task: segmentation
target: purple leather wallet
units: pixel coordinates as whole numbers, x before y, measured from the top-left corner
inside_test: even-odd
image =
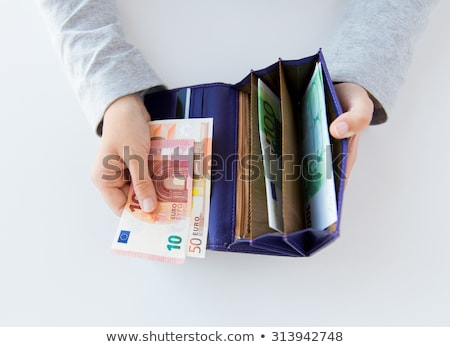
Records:
[[[332,229],[320,230],[306,227],[289,233],[271,232],[252,238],[237,238],[236,216],[242,212],[236,208],[236,188],[238,177],[238,156],[239,93],[248,92],[252,77],[261,78],[275,93],[279,93],[279,70],[283,69],[287,87],[291,96],[294,111],[299,103],[312,75],[317,62],[321,62],[324,85],[327,117],[330,122],[342,113],[322,52],[320,51],[315,55],[298,60],[280,61],[264,69],[253,71],[237,84],[211,83],[155,92],[145,95],[145,104],[153,120],[164,119],[184,118],[187,113],[190,118],[214,117],[213,142],[213,154],[211,178],[211,196],[207,248],[211,250],[287,256],[309,256],[334,240],[339,236],[345,177],[347,141],[331,139],[332,149],[332,165],[336,195],[337,213],[337,221]]]

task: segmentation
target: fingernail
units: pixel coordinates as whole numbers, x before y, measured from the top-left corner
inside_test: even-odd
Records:
[[[150,212],[154,210],[156,206],[155,202],[152,198],[148,198],[143,200],[142,205],[141,207],[144,212]]]
[[[346,137],[344,136],[348,133],[349,127],[347,123],[343,121],[339,122],[338,122],[333,126],[334,130],[334,132],[339,138]]]

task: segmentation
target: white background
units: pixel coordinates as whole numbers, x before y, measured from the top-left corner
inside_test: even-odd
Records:
[[[329,325],[450,325],[450,170],[448,137],[450,88],[449,1],[442,1],[433,11],[427,28],[418,41],[410,69],[387,124],[370,128],[362,137],[358,162],[345,195],[341,238],[310,258],[288,258],[208,252],[205,260],[188,260],[182,267],[110,255],[110,245],[119,220],[105,205],[89,177],[99,141],[87,123],[52,47],[43,18],[32,1],[2,1],[0,5],[0,93],[1,97],[0,150],[1,189],[0,210],[0,325],[154,326]],[[127,37],[140,48],[169,87],[213,81],[237,82],[251,70],[265,67],[280,58],[293,59],[314,54],[326,41],[342,17],[342,8],[337,0],[316,2],[279,0],[246,2],[242,1],[189,1],[122,1],[120,5]]]

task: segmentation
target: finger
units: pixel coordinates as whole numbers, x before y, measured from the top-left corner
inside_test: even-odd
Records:
[[[157,205],[157,201],[155,189],[152,180],[151,182],[148,166],[148,150],[144,148],[140,148],[137,152],[131,153],[131,148],[129,154],[125,153],[123,158],[130,172],[132,184],[141,208],[145,212],[150,212],[156,209]]]
[[[338,139],[347,138],[354,136],[356,134],[361,132],[366,129],[369,125],[371,121],[372,116],[372,112],[368,109],[352,109],[342,114],[334,120],[330,126],[330,132],[332,136]]]
[[[120,216],[127,202],[127,194],[123,192],[124,187],[103,187],[100,191],[104,200],[111,209],[116,215]]]
[[[358,147],[360,135],[358,134],[350,138],[349,142],[348,151],[347,161],[346,172],[346,178],[348,179],[350,176],[351,172],[353,169],[356,162],[358,151]]]
[[[124,175],[124,164],[119,155],[112,155],[104,156],[102,150],[100,149],[91,174],[91,178],[94,184],[99,190],[103,198],[107,204],[116,214],[120,215],[126,203],[127,197],[127,192],[129,185]]]
[[[338,139],[347,138],[352,136],[364,130],[369,125],[372,118],[374,107],[373,102],[365,89],[357,84],[351,83],[336,84],[335,89],[344,112],[343,114],[335,119],[330,126],[330,132],[332,136]]]

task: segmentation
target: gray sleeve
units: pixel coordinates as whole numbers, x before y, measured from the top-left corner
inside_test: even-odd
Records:
[[[375,105],[375,109],[372,124],[377,124],[385,122],[406,72],[411,58],[414,42],[419,33],[424,29],[431,7],[438,0],[416,0],[412,1],[398,0],[350,0],[341,25],[329,47],[324,47],[324,53],[332,79],[336,82],[351,82],[361,85],[370,93]]]
[[[36,0],[47,22],[53,42],[58,52],[83,109],[93,129],[100,134],[103,115],[108,106],[119,97],[142,91],[161,84],[160,80],[137,49],[125,41],[118,16],[115,0]]]

